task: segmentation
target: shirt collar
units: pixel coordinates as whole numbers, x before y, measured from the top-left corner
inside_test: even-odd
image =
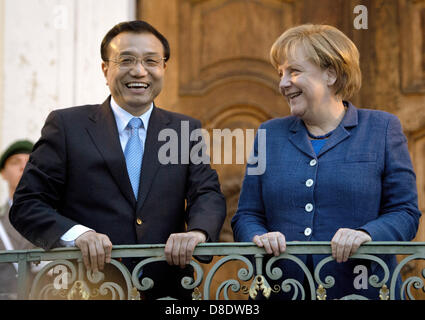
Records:
[[[124,131],[128,123],[134,116],[125,110],[116,103],[116,102],[111,95],[111,98],[110,105],[115,117],[117,125],[118,132],[120,133]],[[140,116],[139,117],[142,121],[145,129],[147,132],[150,117],[153,109],[153,102],[152,102],[148,110]]]

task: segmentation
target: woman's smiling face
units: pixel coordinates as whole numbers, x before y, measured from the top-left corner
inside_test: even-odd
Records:
[[[292,115],[304,118],[313,110],[318,106],[328,101],[330,97],[334,95],[332,88],[330,84],[334,82],[334,79],[330,79],[330,74],[328,70],[324,70],[309,60],[301,47],[296,47],[292,55],[287,58],[282,64],[278,66],[278,71],[281,79],[279,85],[281,93],[286,97]]]

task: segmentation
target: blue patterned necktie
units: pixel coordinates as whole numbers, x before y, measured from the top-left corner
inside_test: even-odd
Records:
[[[140,175],[142,163],[143,153],[143,145],[140,139],[139,134],[139,128],[143,127],[143,121],[139,118],[133,118],[129,121],[128,126],[131,131],[130,137],[126,145],[124,154],[125,154],[127,169],[130,180],[136,200],[137,200],[138,194]]]

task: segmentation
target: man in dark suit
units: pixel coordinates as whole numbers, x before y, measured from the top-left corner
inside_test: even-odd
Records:
[[[188,297],[177,289],[183,276],[190,273],[190,262],[194,248],[198,243],[217,240],[225,217],[225,200],[221,192],[217,174],[208,164],[181,163],[177,164],[162,164],[158,153],[161,146],[158,136],[163,129],[173,130],[178,135],[179,145],[189,143],[189,152],[196,143],[181,134],[182,123],[189,125],[190,132],[201,127],[200,122],[187,116],[166,111],[155,106],[153,102],[162,89],[164,73],[170,54],[169,44],[163,35],[143,20],[119,23],[107,33],[101,44],[102,68],[111,94],[102,105],[88,105],[54,111],[50,113],[42,130],[41,138],[36,144],[15,195],[10,219],[15,228],[37,246],[49,249],[59,245],[74,245],[80,248],[86,267],[94,271],[103,270],[104,264],[110,262],[112,244],[143,244],[166,243],[165,254],[168,265],[163,262],[143,270],[143,275],[151,277],[155,283],[154,290],[150,297],[170,296],[177,297]],[[134,260],[126,266],[134,267]]]

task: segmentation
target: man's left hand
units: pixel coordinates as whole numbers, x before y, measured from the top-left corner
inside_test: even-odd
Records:
[[[179,233],[171,234],[166,243],[165,250],[165,257],[168,264],[173,265],[179,265],[183,268],[188,264],[189,264],[192,258],[193,252],[197,244],[201,243],[206,241],[206,234],[201,231],[189,231],[191,232]]]

